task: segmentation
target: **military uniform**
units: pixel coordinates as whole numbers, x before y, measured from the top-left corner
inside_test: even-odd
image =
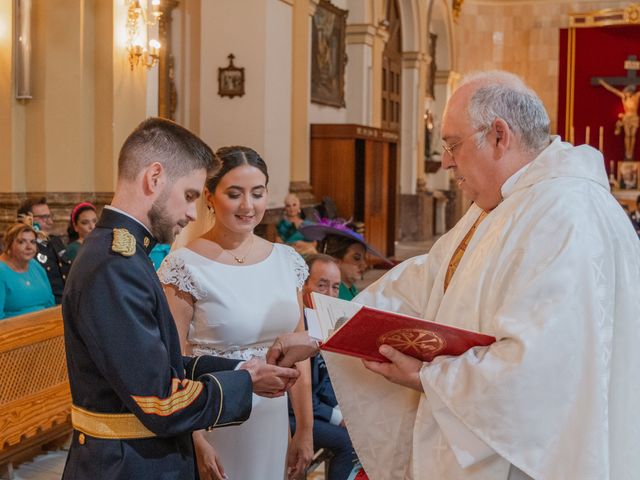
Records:
[[[85,241],[71,269],[63,301],[66,353],[73,404],[72,415],[74,432],[63,479],[188,479],[197,478],[191,436],[191,431],[240,423],[248,418],[251,410],[252,385],[250,375],[245,370],[233,371],[238,361],[208,356],[182,357],[178,334],[163,291],[148,254],[156,242],[141,223],[117,211],[105,208],[94,232]]]
[[[54,295],[56,305],[60,304],[66,279],[68,275],[71,263],[64,255],[66,247],[60,238],[52,235],[46,239],[38,239],[37,246],[38,251],[35,259],[40,263],[45,270]]]

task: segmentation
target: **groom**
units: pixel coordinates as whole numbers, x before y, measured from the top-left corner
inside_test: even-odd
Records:
[[[195,202],[203,189],[205,177],[220,166],[211,149],[195,135],[175,123],[153,117],[142,123],[126,140],[120,152],[117,184],[112,204],[105,208],[95,230],[86,240],[72,267],[63,296],[63,313],[68,371],[73,403],[72,408],[73,437],[63,476],[64,479],[194,479],[196,474],[191,431],[243,423],[251,413],[252,393],[269,397],[280,396],[298,377],[296,369],[277,367],[254,359],[239,365],[238,361],[208,356],[182,357],[178,334],[162,289],[148,254],[157,242],[170,244],[178,232],[195,217]]]

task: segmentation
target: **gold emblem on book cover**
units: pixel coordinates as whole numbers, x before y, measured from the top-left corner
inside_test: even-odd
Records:
[[[377,341],[378,345],[386,344],[408,355],[421,358],[432,358],[445,348],[446,342],[444,338],[432,331],[414,328],[407,328],[405,329],[399,329],[388,332],[380,336]]]
[[[136,250],[136,240],[134,236],[126,229],[113,228],[113,232],[112,251],[119,253],[125,257],[129,257],[134,255]]]

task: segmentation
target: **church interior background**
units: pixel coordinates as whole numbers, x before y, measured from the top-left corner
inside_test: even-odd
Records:
[[[364,222],[366,239],[391,257],[396,241],[424,241],[443,233],[458,220],[469,204],[440,165],[440,121],[447,98],[463,75],[476,70],[501,69],[517,73],[540,95],[552,119],[552,131],[577,144],[588,143],[602,150],[616,197],[634,209],[638,190],[639,145],[624,144],[628,122],[637,124],[638,95],[625,104],[623,88],[640,82],[640,5],[625,1],[491,0],[0,0],[0,229],[13,222],[18,204],[28,196],[46,196],[57,219],[57,230],[64,232],[71,206],[86,199],[101,206],[109,202],[116,182],[118,150],[129,132],[146,117],[159,115],[176,121],[200,135],[213,149],[226,145],[247,145],[260,152],[270,168],[269,210],[264,221],[264,235],[271,236],[288,191],[297,192],[304,206],[317,205],[326,195],[335,201],[338,216]],[[0,453],[7,446],[0,437]],[[597,82],[600,77],[611,89]]]

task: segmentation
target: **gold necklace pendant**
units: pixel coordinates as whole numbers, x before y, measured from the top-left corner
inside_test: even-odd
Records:
[[[251,239],[251,244],[248,249],[246,253],[243,257],[239,257],[233,254],[231,251],[225,249],[223,250],[230,254],[238,264],[244,264],[252,249],[254,242],[255,237],[253,235]]]

